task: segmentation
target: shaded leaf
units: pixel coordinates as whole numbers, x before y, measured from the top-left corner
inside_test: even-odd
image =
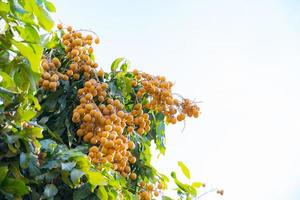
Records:
[[[0,184],[1,184],[3,180],[4,180],[6,176],[8,171],[8,167],[6,166],[1,166],[0,169]]]
[[[1,186],[1,190],[5,191],[7,193],[15,194],[13,195],[19,197],[29,193],[29,189],[28,188],[25,184],[25,183],[20,180],[18,180],[11,178],[5,178],[2,183]]]
[[[70,176],[71,180],[74,184],[78,184],[80,180],[80,179],[84,174],[84,172],[80,170],[76,169],[73,169],[71,172]]]
[[[44,192],[43,194],[45,198],[49,198],[53,197],[57,194],[58,190],[54,184],[47,184],[45,187]]]

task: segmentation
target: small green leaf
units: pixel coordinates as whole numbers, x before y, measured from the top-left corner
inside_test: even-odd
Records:
[[[0,71],[0,86],[6,89],[10,90],[14,92],[17,92],[17,89],[15,83],[11,77],[9,75],[2,71]]]
[[[108,200],[108,195],[106,190],[104,186],[99,186],[97,190],[96,189],[96,194],[99,199],[104,200]]]
[[[185,176],[189,179],[190,179],[190,171],[189,170],[183,162],[179,161],[178,162],[179,167],[180,165],[181,170]]]
[[[32,128],[25,129],[25,133],[26,135],[31,137],[32,138],[43,138],[43,133],[42,135],[43,129],[39,127],[34,127]]]
[[[197,188],[201,188],[199,187],[203,186],[203,183],[199,182],[193,182],[192,185],[192,187]]]
[[[30,157],[29,153],[27,153],[21,152],[20,157],[20,164],[21,168],[25,169],[29,167]]]
[[[75,185],[79,183],[80,179],[84,174],[84,172],[81,172],[83,171],[77,169],[73,169],[71,172],[70,176],[71,180]]]
[[[8,167],[6,166],[1,166],[0,169],[0,186],[3,180],[4,180],[6,176],[8,171]]]
[[[120,67],[120,63],[125,61],[125,58],[121,58],[123,57],[119,58],[118,58],[114,60],[111,66],[111,71],[115,71]]]
[[[76,166],[76,162],[69,162],[65,163],[61,163],[61,166],[62,170],[69,171],[70,171]]]
[[[173,170],[173,172],[171,172],[171,177],[175,179],[176,179],[176,174]]]
[[[47,184],[44,190],[44,193],[43,194],[45,198],[49,198],[53,197],[57,194],[58,190],[54,184]]]
[[[54,4],[50,3],[52,2],[46,1],[44,2],[45,4],[46,9],[50,12],[56,12],[56,8],[55,8]]]

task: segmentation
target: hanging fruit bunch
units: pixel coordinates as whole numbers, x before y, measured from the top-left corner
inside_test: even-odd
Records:
[[[174,124],[184,120],[188,117],[198,117],[200,113],[199,107],[192,101],[178,96],[172,92],[173,83],[169,81],[163,76],[154,76],[137,70],[129,71],[127,61],[120,59],[113,63],[111,72],[104,72],[95,60],[93,44],[99,44],[99,37],[92,32],[83,30],[75,30],[70,26],[65,27],[60,23],[57,27],[60,35],[59,48],[45,51],[41,64],[42,75],[38,85],[49,95],[62,87],[72,87],[67,90],[63,89],[61,95],[66,94],[72,108],[71,121],[71,132],[68,128],[68,143],[73,145],[88,144],[87,154],[90,161],[98,170],[102,170],[104,166],[108,166],[127,180],[129,184],[133,184],[140,199],[146,200],[160,196],[166,184],[154,169],[149,167],[148,160],[149,156],[144,148],[149,148],[152,140],[159,144],[161,148],[165,148],[162,139],[152,134],[157,134],[157,127],[164,127],[164,122]],[[149,169],[155,176],[146,176]],[[75,88],[76,95],[71,94]],[[75,137],[69,137],[70,133]]]

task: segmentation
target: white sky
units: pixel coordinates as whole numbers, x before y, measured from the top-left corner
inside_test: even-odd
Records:
[[[300,69],[300,43],[299,14],[300,2],[295,0],[192,0],[180,1],[172,0],[132,1],[67,0],[54,0],[57,7],[56,19],[79,28],[92,29],[100,35],[103,44],[96,48],[97,61],[108,70],[111,63],[116,57],[124,56],[130,60],[134,66],[149,73],[165,75],[170,80],[176,82],[175,91],[185,96],[203,101],[201,107],[203,114],[199,119],[187,121],[185,132],[181,134],[182,124],[167,128],[167,155],[153,163],[166,173],[173,169],[179,170],[177,166],[178,159],[185,162],[190,169],[194,180],[205,181],[208,185],[225,188],[225,196],[221,198],[211,193],[201,199],[206,200],[218,199],[229,200],[300,200],[300,147],[299,143],[300,125]]]

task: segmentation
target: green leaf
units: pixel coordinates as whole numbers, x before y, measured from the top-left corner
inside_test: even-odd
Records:
[[[26,24],[25,27],[20,26],[16,26],[14,27],[18,32],[22,39],[23,38],[25,41],[33,43],[38,43],[36,44],[40,43],[40,37],[38,33],[33,26],[32,26],[28,24]]]
[[[10,90],[14,92],[17,92],[17,89],[15,83],[11,77],[7,74],[4,72],[0,71],[0,86],[8,90]]]
[[[52,34],[48,33],[46,34],[41,36],[42,40],[42,46],[49,49],[53,48],[59,45],[60,41],[60,39],[55,31],[54,33],[50,33]]]
[[[21,152],[20,157],[20,164],[21,168],[25,169],[29,167],[30,157],[29,153],[27,153]]]
[[[88,197],[91,193],[90,189],[87,184],[84,184],[83,186],[76,190],[73,194],[73,200],[81,200],[88,199]]]
[[[8,171],[8,167],[6,166],[1,166],[0,169],[0,186],[1,184],[2,183],[6,176]]]
[[[71,172],[70,176],[71,180],[75,185],[79,183],[80,182],[80,178],[84,175],[84,172],[80,170],[76,169],[73,169]]]
[[[119,66],[121,62],[123,62],[127,59],[120,57],[122,58],[119,58],[115,59],[111,65],[111,71],[115,71],[121,66]]]
[[[45,4],[46,9],[50,12],[56,12],[56,6],[55,8],[54,4],[50,3],[52,2],[46,1],[44,2]]]
[[[31,137],[32,138],[43,138],[43,133],[42,135],[43,129],[39,127],[34,127],[32,128],[25,129],[25,133],[26,135]]]
[[[87,175],[89,183],[93,186],[97,186],[106,185],[107,183],[107,182],[104,176],[99,172],[94,171],[90,171],[85,175]]]
[[[17,47],[15,48],[18,48],[21,54],[26,58],[27,58],[31,65],[31,68],[33,72],[37,72],[38,73],[40,72],[40,68],[39,66],[40,62],[40,58],[42,57],[43,48],[39,45],[35,44],[31,44],[30,46],[20,42],[13,40],[12,41],[13,45]]]
[[[173,199],[167,196],[162,196],[162,200],[173,200]]]
[[[18,180],[11,178],[5,178],[2,183],[1,188],[1,190],[7,193],[15,194],[13,195],[19,197],[29,193],[29,189],[28,188],[25,184],[25,183],[20,180]]]
[[[199,188],[204,185],[202,184],[204,183],[198,182],[193,182],[191,186],[195,188]]]
[[[35,0],[27,0],[30,1],[31,6],[35,15],[36,16],[39,23],[41,27],[47,31],[51,31],[52,27],[53,27],[54,23],[50,16],[48,14],[42,7],[37,4]]]
[[[10,8],[8,3],[0,2],[0,13],[2,13],[7,14],[10,10]]]
[[[43,194],[45,198],[49,198],[53,197],[57,194],[58,190],[54,184],[47,184],[44,190],[44,193]]]
[[[99,199],[104,200],[108,200],[108,194],[104,186],[99,186],[97,190],[96,189],[96,194]]]
[[[185,176],[189,179],[190,179],[190,171],[189,170],[183,162],[179,161],[178,160],[178,164],[181,169],[181,170]]]
[[[62,170],[69,171],[70,171],[76,166],[76,162],[69,162],[65,163],[61,163],[61,166]]]
[[[53,153],[57,146],[57,143],[54,141],[50,139],[46,139],[41,141],[40,142],[41,146],[41,150],[44,151],[45,151],[51,154],[52,153]]]

